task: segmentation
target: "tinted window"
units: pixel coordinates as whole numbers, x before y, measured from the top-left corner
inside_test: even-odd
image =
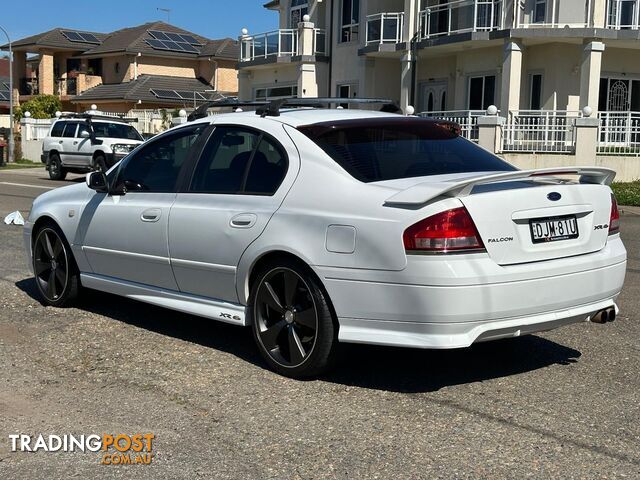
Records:
[[[75,137],[75,135],[78,123],[72,122],[68,123],[67,123],[64,129],[62,137],[71,138]]]
[[[273,141],[256,131],[235,127],[217,127],[204,151],[199,163],[196,168],[190,188],[190,192],[215,193],[222,193],[273,194],[277,189],[285,175],[287,167],[286,157],[282,149]]]
[[[61,137],[65,126],[67,122],[63,122],[59,121],[60,122],[56,122],[52,128],[51,135],[53,137]]]
[[[454,133],[449,125],[423,119],[402,117],[395,119],[334,122],[330,124],[319,124],[298,128],[317,143],[328,155],[355,178],[364,182],[371,182],[431,175],[487,171],[511,171],[517,169],[492,154]]]
[[[82,123],[80,124],[79,125],[79,129],[77,135],[79,137],[81,137],[81,133],[84,131],[86,131],[88,133],[90,133],[89,127],[86,123]]]
[[[97,137],[106,138],[116,138],[136,140],[143,140],[143,139],[134,127],[126,124],[114,123],[94,122],[92,123],[96,138]]]
[[[124,185],[128,191],[170,192],[174,191],[179,171],[182,165],[190,153],[194,144],[205,126],[199,126],[194,128],[186,128],[169,135],[164,136],[150,143],[135,154],[129,157],[121,167],[116,182],[117,186]]]

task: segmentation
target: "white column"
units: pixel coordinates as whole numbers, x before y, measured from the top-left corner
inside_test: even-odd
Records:
[[[410,104],[410,97],[412,89],[415,88],[412,84],[412,69],[414,66],[412,60],[412,53],[409,49],[401,58],[401,80],[400,103],[400,107],[404,113]]]
[[[253,99],[251,84],[251,75],[250,71],[242,70],[238,70],[238,96],[239,100],[246,101],[254,100]]]
[[[580,89],[580,109],[589,106],[596,115],[598,110],[599,90],[601,71],[602,54],[605,49],[604,43],[597,41],[591,41],[584,46],[581,66]]]
[[[502,70],[501,97],[500,108],[503,116],[507,116],[509,111],[515,110],[519,110],[520,106],[521,81],[522,71],[522,47],[516,42],[510,41],[505,44],[503,66]]]
[[[411,47],[411,42],[417,32],[417,27],[419,2],[415,0],[404,0],[404,7],[403,41],[406,43],[407,50],[401,59],[401,81],[400,104],[400,108],[405,112],[410,103],[411,92],[417,87],[412,84],[413,73],[412,69],[417,67],[417,62],[413,63],[413,53]],[[413,95],[417,100],[417,94]]]
[[[605,28],[607,21],[607,0],[592,0],[591,7],[592,8],[591,15],[591,20],[590,25],[596,28]]]

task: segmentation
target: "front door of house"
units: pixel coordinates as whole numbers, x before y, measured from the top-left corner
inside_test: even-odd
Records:
[[[419,84],[419,112],[425,112],[443,111],[447,110],[447,81],[432,81]]]

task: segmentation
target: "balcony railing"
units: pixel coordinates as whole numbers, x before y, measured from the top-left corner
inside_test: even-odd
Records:
[[[37,78],[21,78],[19,85],[19,95],[37,95],[39,92],[39,83]]]
[[[619,155],[640,156],[640,112],[631,112],[633,111],[624,112],[618,111],[614,112],[611,111],[607,112],[599,112],[598,115],[600,122],[598,133],[598,138],[597,153],[603,155]]]
[[[302,55],[302,50],[298,40],[299,29],[281,29],[274,31],[247,36],[240,37],[241,49],[241,54],[240,61],[245,62],[265,58],[274,58],[286,56]],[[327,51],[326,40],[326,32],[322,29],[314,29],[313,42],[312,50],[314,54],[322,55],[326,55]]]
[[[378,44],[382,44],[386,43],[393,44],[401,42],[403,37],[404,15],[403,11],[395,13],[380,13],[367,16],[366,45]]]
[[[607,5],[607,28],[618,29],[638,29],[640,26],[640,0],[608,0]]]
[[[60,96],[72,96],[78,94],[77,83],[77,78],[69,78],[60,78],[56,80],[55,85],[55,93]]]
[[[501,0],[454,0],[447,3],[431,6],[420,12],[420,39],[426,39],[445,35],[481,31],[489,31],[503,28],[504,24],[503,9]]]
[[[445,120],[460,124],[462,136],[472,141],[477,143],[479,139],[479,133],[477,123],[478,118],[486,115],[486,110],[454,110],[450,111],[438,111],[424,112],[417,114],[422,117]]]
[[[574,125],[576,119],[582,116],[582,112],[572,111],[550,110],[522,110],[510,112],[503,130],[503,152],[554,153],[564,153],[573,152],[575,146]]]

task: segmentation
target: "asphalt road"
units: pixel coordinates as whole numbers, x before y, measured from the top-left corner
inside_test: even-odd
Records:
[[[246,330],[104,294],[88,293],[77,308],[57,309],[41,306],[23,261],[20,227],[0,224],[0,478],[92,478],[133,476],[146,478],[640,478],[640,215],[624,214],[621,231],[629,252],[627,282],[620,299],[621,314],[613,324],[580,324],[539,335],[483,344],[465,350],[427,351],[344,345],[340,369],[323,379],[303,382],[282,378],[265,369]],[[10,452],[9,434],[47,434],[136,433],[155,433],[152,465],[100,465],[99,453]],[[32,198],[51,187],[69,182],[49,182],[41,171],[0,172],[0,216],[18,208],[26,215]]]

